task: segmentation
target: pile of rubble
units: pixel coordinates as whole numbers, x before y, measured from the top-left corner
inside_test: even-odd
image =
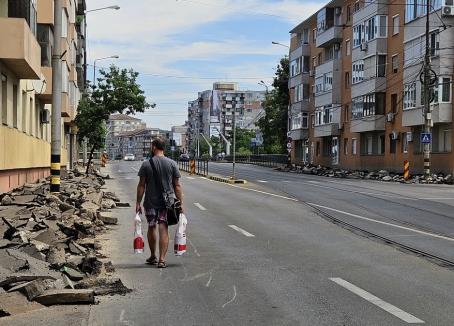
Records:
[[[413,175],[409,180],[405,180],[402,174],[395,173],[384,170],[376,171],[353,171],[341,169],[333,169],[328,167],[307,165],[305,166],[298,166],[290,168],[279,168],[279,170],[288,172],[310,174],[314,175],[338,178],[363,179],[390,182],[410,183],[433,184],[454,184],[454,177],[450,174],[446,175],[442,173],[434,174],[428,179],[421,175]]]
[[[95,296],[118,293],[123,294],[129,292],[119,279],[113,278],[114,269],[111,263],[102,261],[102,256],[99,252],[100,247],[95,239],[96,235],[107,230],[107,225],[117,224],[117,219],[112,216],[109,210],[118,206],[129,206],[121,202],[115,194],[101,191],[104,181],[102,177],[93,174],[85,176],[76,170],[62,180],[61,193],[57,196],[49,194],[49,181],[44,179],[34,184],[29,184],[5,194],[0,194],[0,317],[11,315],[56,304],[94,303]]]

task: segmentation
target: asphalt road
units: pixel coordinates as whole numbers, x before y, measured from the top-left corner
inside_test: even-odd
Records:
[[[452,271],[423,259],[342,228],[320,217],[314,209],[273,186],[260,183],[237,187],[200,178],[183,175],[187,215],[189,220],[188,234],[189,246],[187,254],[182,257],[168,256],[169,268],[162,270],[145,265],[144,261],[148,254],[136,255],[132,254],[133,209],[119,209],[114,211],[121,223],[104,236],[103,247],[116,268],[119,277],[134,291],[126,296],[101,297],[99,304],[91,307],[60,307],[33,313],[16,321],[9,321],[7,325],[67,325],[309,325],[359,325],[403,325],[423,323],[427,325],[454,325],[454,275]],[[118,193],[122,200],[134,203],[139,162],[122,162],[109,165],[110,174],[116,179],[107,182],[107,188]],[[270,170],[265,170],[268,177],[279,178]],[[313,193],[313,198],[324,195]]]
[[[425,185],[390,183],[363,180],[341,179],[283,172],[257,166],[237,164],[237,177],[245,179],[252,183],[268,189],[285,193],[289,196],[309,204],[323,213],[326,217],[355,230],[360,229],[366,235],[372,237],[376,235],[397,244],[433,257],[443,264],[454,263],[454,187],[447,185]],[[227,176],[231,174],[231,164],[214,163],[209,166],[210,173],[218,174]]]

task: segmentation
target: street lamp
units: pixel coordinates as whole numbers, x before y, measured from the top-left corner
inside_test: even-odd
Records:
[[[120,9],[120,6],[116,5],[112,5],[114,6],[110,6],[99,8],[94,9],[90,10],[86,10],[85,13],[97,11],[109,9],[118,10]]]
[[[266,92],[268,95],[269,87],[262,79],[259,83],[258,81],[258,84],[265,87],[266,88]]]
[[[93,71],[93,84],[95,87],[96,83],[96,62],[99,61],[109,59],[119,59],[119,56],[117,55],[113,55],[115,56],[111,56],[100,58],[98,58],[94,60]]]
[[[273,46],[274,45],[277,45],[285,47],[289,49],[291,48],[289,46],[278,42],[272,41]]]

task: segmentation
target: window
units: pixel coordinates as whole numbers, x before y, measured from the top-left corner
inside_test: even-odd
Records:
[[[1,109],[2,119],[2,123],[5,125],[9,124],[8,123],[7,114],[8,116],[7,103],[7,78],[5,75],[1,74],[0,73],[1,87],[1,103],[2,107]]]
[[[303,45],[304,44],[309,44],[309,29],[305,28],[307,29],[303,29],[302,38]]]
[[[292,117],[292,130],[300,129],[301,127],[301,113],[296,116]]]
[[[425,53],[425,36],[424,34],[404,44],[404,66],[413,65],[411,64],[420,63],[424,57]],[[435,30],[430,33],[430,37],[429,44],[430,48],[431,56],[437,56],[439,53],[439,31]]]
[[[396,15],[392,17],[393,25],[393,35],[395,35],[399,33],[399,26],[400,22],[399,15]]]
[[[426,15],[426,0],[406,0],[405,17],[405,22],[407,23],[413,20]],[[431,3],[431,12],[438,10],[441,8],[442,2],[441,0],[432,0]]]
[[[350,72],[345,72],[345,88],[348,88],[346,89],[350,88]]]
[[[416,107],[416,82],[415,82],[408,84],[404,85],[404,107],[403,105],[404,110],[409,109]]]
[[[391,112],[393,113],[397,113],[398,111],[397,94],[391,94]]]
[[[380,154],[384,154],[385,152],[385,135],[383,134],[379,136],[378,149],[378,153]]]
[[[355,120],[361,119],[365,117],[379,115],[383,115],[385,111],[385,93],[372,93],[352,99],[352,119]]]
[[[344,138],[344,142],[343,147],[344,151],[344,155],[348,155],[348,138]]]
[[[347,21],[348,23],[351,19],[351,7],[349,4],[347,7]]]
[[[24,133],[27,132],[27,124],[26,120],[27,116],[27,94],[24,90],[22,93],[22,130]]]
[[[330,72],[318,77],[315,80],[315,93],[318,94],[324,92],[331,91],[332,89],[333,78],[333,74],[334,73]]]
[[[18,87],[15,83],[13,86],[13,126],[14,128],[18,128],[18,113],[19,109],[18,104]]]
[[[402,153],[408,153],[409,142],[408,141],[407,133],[405,132],[406,133],[402,133]]]
[[[329,29],[334,26],[334,17],[335,13],[334,12],[335,8],[333,8],[326,7],[322,9],[317,13],[317,31],[318,35],[322,34],[325,31]]]
[[[397,145],[397,139],[394,139],[393,133],[389,135],[390,141],[390,152],[391,154],[395,154],[396,153]]]
[[[431,56],[437,56],[440,47],[439,44],[439,32],[437,31],[430,33],[430,40],[429,38],[430,46],[430,52]]]
[[[310,96],[310,85],[308,84],[303,84],[303,92],[302,99],[305,100],[309,100]]]
[[[291,75],[292,78],[300,73],[300,58],[293,60],[290,65]]]
[[[304,73],[308,73],[310,70],[310,57],[308,56],[303,56],[302,59],[302,72]]]
[[[352,155],[357,155],[357,139],[353,138],[352,139]]]
[[[352,64],[352,84],[355,84],[360,82],[363,81],[364,77],[364,61],[362,60],[358,60]]]
[[[334,118],[332,105],[327,105],[325,106],[316,108],[315,112],[316,122],[315,120],[315,125],[322,125],[332,123]]]
[[[316,156],[319,156],[320,154],[320,142],[317,142],[316,145]]]
[[[354,5],[354,13],[358,12],[360,10],[360,6],[359,1],[356,1]]]
[[[66,63],[64,60],[62,63],[62,92],[68,93],[69,89],[69,75]]]
[[[332,90],[333,74],[334,73],[330,72],[324,75],[324,91],[328,91]]]
[[[447,129],[442,131],[443,143],[442,149],[441,147],[440,149],[444,152],[451,152],[452,142],[451,129]]]
[[[63,7],[62,12],[62,37],[64,38],[68,37],[68,18],[65,7],[64,9]]]
[[[385,77],[386,73],[386,55],[378,55],[377,58],[377,68],[376,66],[377,72],[376,70],[377,77]]]
[[[398,54],[396,54],[392,56],[392,69],[393,73],[397,73],[398,71],[399,63],[398,58]]]
[[[353,48],[359,47],[364,40],[364,37],[363,32],[364,28],[363,24],[358,24],[353,27]]]
[[[351,54],[351,42],[349,38],[347,41],[346,39],[345,46],[346,56],[352,55]]]
[[[315,69],[317,65],[317,59],[318,58],[314,57],[312,59],[312,67],[315,71]]]
[[[348,122],[349,120],[349,106],[347,103],[344,107],[344,122]]]
[[[451,102],[451,89],[452,87],[451,82],[451,78],[447,77],[449,78],[442,77],[444,78],[441,78],[442,83],[441,88],[441,102]]]
[[[315,79],[315,93],[317,94],[322,92],[323,90],[323,79],[324,77],[322,76]]]
[[[312,40],[314,44],[316,41],[316,39],[317,29],[313,29],[312,32]]]
[[[36,4],[36,0],[21,1],[17,0],[9,0],[4,2],[6,3],[7,13],[7,17],[16,18],[24,18],[29,26],[33,34],[36,35],[37,27],[37,19]]]
[[[364,22],[364,35],[365,41],[369,41],[374,39],[376,38],[383,37],[381,38],[387,37],[387,16],[379,15],[372,17]]]
[[[302,120],[301,124],[303,129],[308,129],[309,127],[309,114],[307,112],[303,112],[302,115]]]
[[[322,63],[322,53],[319,53],[317,57],[317,61],[318,65],[321,65]]]

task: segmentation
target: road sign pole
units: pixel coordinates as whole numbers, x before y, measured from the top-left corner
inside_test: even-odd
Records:
[[[425,116],[424,132],[427,134],[431,134],[431,128],[432,122],[431,118],[430,101],[430,89],[431,91],[430,82],[430,74],[431,70],[430,65],[430,45],[429,41],[430,23],[429,19],[431,10],[430,9],[431,2],[427,0],[426,9],[426,32],[425,30],[426,43],[424,69],[424,118]],[[431,172],[431,142],[424,142],[424,175],[426,179],[430,178]]]

